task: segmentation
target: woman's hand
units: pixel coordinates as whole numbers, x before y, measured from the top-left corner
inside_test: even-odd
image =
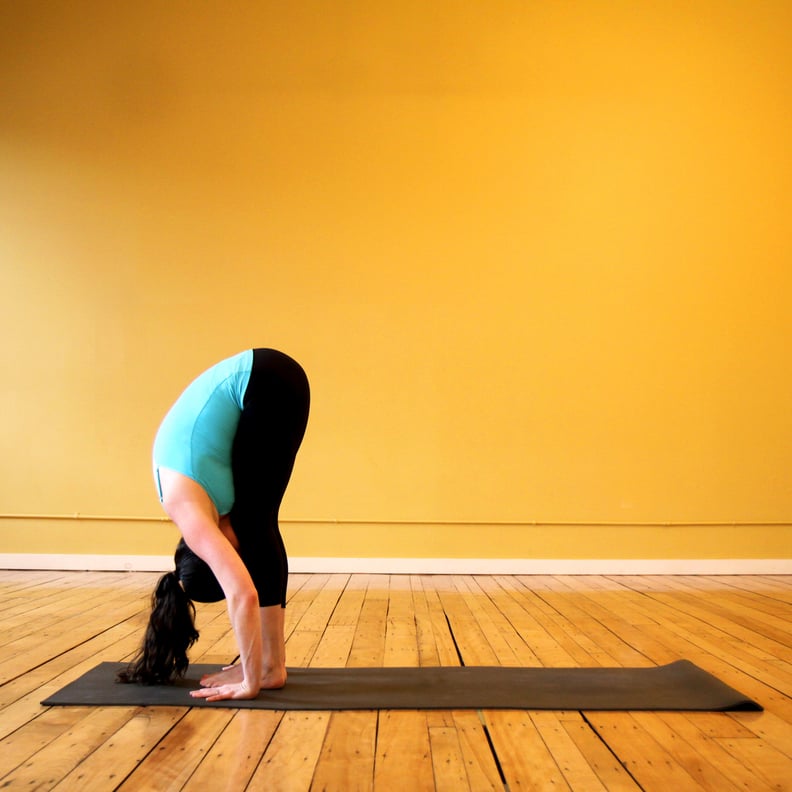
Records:
[[[234,700],[251,699],[256,698],[259,692],[259,687],[255,686],[251,687],[244,682],[239,683],[225,684],[210,687],[206,687],[190,692],[191,697],[205,699],[209,702],[225,700]]]

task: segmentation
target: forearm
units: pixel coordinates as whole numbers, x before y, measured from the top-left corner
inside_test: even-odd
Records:
[[[263,647],[257,594],[245,592],[244,594],[233,595],[227,599],[229,616],[239,649],[240,661],[244,674],[244,685],[251,692],[258,693],[262,676],[262,663]]]

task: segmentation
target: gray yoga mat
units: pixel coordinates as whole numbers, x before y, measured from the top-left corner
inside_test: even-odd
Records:
[[[287,685],[282,690],[264,691],[254,700],[209,703],[189,697],[189,690],[198,688],[201,675],[221,669],[215,665],[191,665],[185,678],[170,686],[147,686],[116,683],[115,676],[126,664],[104,662],[40,703],[44,705],[203,706],[286,710],[461,709],[582,710],[682,710],[697,711],[762,710],[761,706],[690,662],[682,660],[664,666],[639,668],[449,667],[389,668],[329,668],[289,669]]]

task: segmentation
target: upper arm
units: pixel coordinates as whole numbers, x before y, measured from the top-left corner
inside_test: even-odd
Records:
[[[192,515],[177,524],[181,531],[185,541],[192,551],[208,564],[229,600],[242,596],[255,594],[255,587],[247,569],[238,553],[213,521],[202,515]]]
[[[228,599],[255,594],[255,588],[251,577],[241,558],[221,529],[218,515],[213,503],[203,488],[194,481],[173,471],[161,469],[163,488],[163,505],[171,520],[176,524],[189,548],[209,565]]]

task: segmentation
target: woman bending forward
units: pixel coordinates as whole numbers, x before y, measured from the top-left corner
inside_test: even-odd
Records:
[[[302,367],[286,355],[271,349],[252,349],[226,359],[204,372],[187,387],[163,420],[156,437],[153,454],[154,474],[163,508],[182,534],[175,553],[175,571],[162,576],[152,597],[152,611],[141,651],[118,681],[162,685],[185,673],[188,666],[187,651],[199,636],[194,626],[194,602],[214,602],[225,598],[239,650],[240,663],[201,679],[201,688],[190,695],[211,701],[255,698],[261,689],[281,688],[286,682],[284,619],[288,571],[287,558],[278,523],[278,513],[306,427],[310,400],[308,381]]]

